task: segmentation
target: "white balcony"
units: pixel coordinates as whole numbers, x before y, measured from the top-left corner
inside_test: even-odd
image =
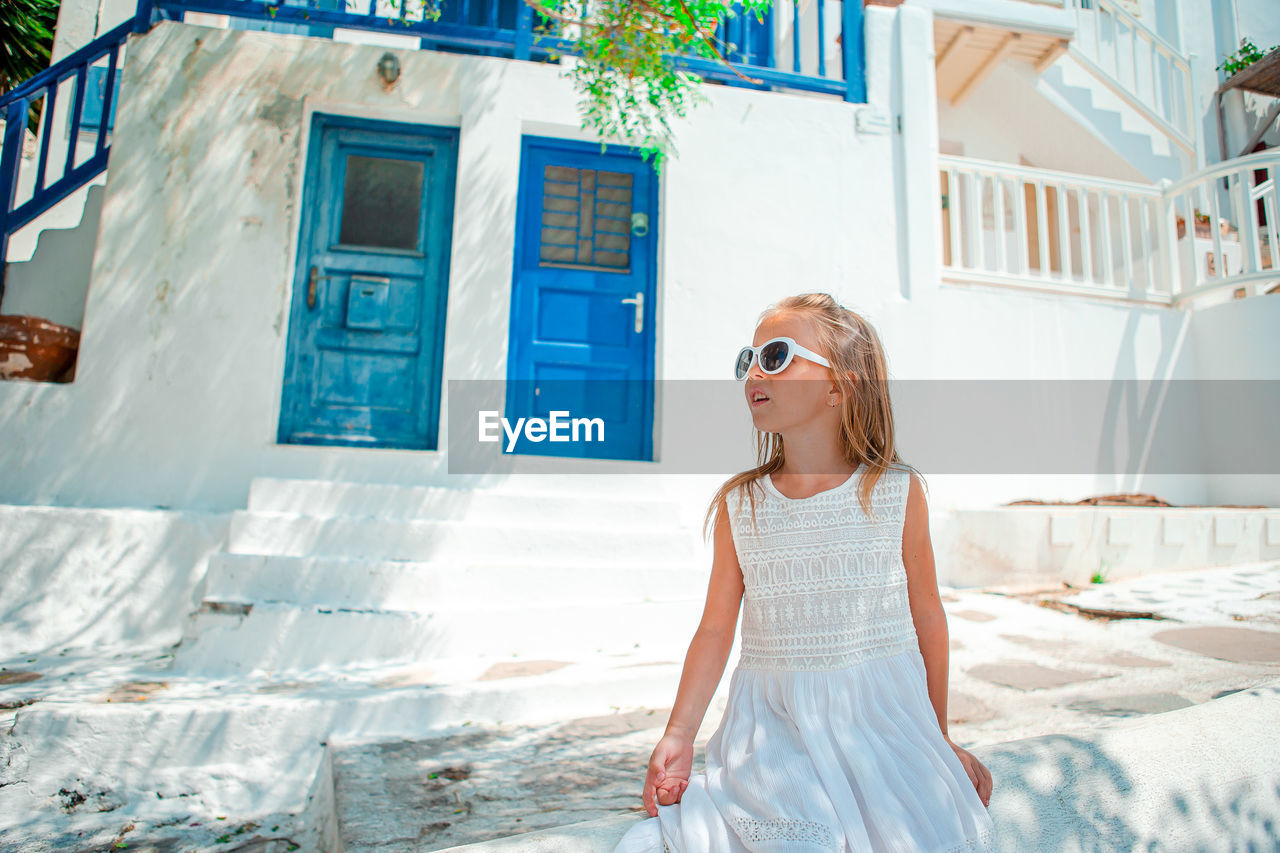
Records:
[[[1263,152],[1210,167],[1175,183],[1148,184],[1120,181],[957,157],[940,156],[942,280],[992,284],[1172,305],[1203,304],[1275,291],[1280,283],[1280,195],[1277,190],[1280,152]]]

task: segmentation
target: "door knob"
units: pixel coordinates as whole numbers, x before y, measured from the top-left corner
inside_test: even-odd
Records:
[[[643,324],[643,309],[644,295],[643,291],[637,291],[635,298],[624,298],[620,301],[624,304],[633,304],[635,307],[635,332],[638,333],[642,332]]]
[[[632,213],[631,220],[631,228],[632,234],[638,237],[643,237],[647,235],[649,227],[649,222],[647,214],[640,212]]]
[[[318,275],[318,266],[312,265],[310,269],[307,293],[307,305],[309,309],[314,309],[315,305],[317,282],[319,278],[327,279],[336,277],[329,275]]]

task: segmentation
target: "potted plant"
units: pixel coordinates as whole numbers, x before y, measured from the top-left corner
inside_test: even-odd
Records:
[[[1195,239],[1212,239],[1210,217],[1196,208],[1193,214]],[[1223,240],[1238,241],[1238,229],[1225,219],[1219,219],[1219,231]],[[1183,239],[1186,235],[1185,218],[1180,214],[1176,216],[1177,239]]]
[[[1228,80],[1236,74],[1252,65],[1266,56],[1280,45],[1274,45],[1265,52],[1259,49],[1248,37],[1241,39],[1240,47],[1236,52],[1227,55],[1222,63],[1215,67],[1215,70],[1220,70],[1224,72]]]
[[[0,379],[23,379],[33,381],[71,382],[74,377],[80,334],[78,330],[30,315],[0,315]]]

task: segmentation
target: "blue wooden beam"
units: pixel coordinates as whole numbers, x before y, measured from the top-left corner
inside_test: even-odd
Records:
[[[864,28],[864,16],[862,0],[845,0],[842,4],[842,28],[841,39],[843,71],[846,85],[844,95],[846,101],[857,103],[866,103]]]
[[[521,60],[528,60],[531,54],[533,21],[533,9],[523,0],[517,0],[516,35],[514,49],[514,58]]]

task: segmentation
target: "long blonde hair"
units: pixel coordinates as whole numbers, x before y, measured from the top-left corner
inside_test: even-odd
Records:
[[[831,364],[830,375],[842,392],[840,443],[844,459],[851,466],[867,465],[859,483],[859,502],[868,515],[872,514],[870,500],[876,483],[893,464],[916,470],[902,461],[896,449],[892,408],[889,395],[887,363],[882,344],[873,327],[859,314],[840,305],[831,295],[824,293],[807,293],[784,298],[761,312],[757,325],[773,315],[794,314],[809,320],[819,343],[819,350]],[[709,536],[721,505],[726,504],[728,495],[738,489],[747,492],[754,526],[758,480],[784,466],[785,452],[782,434],[755,431],[758,466],[733,476],[720,486],[710,503],[703,526],[704,539]]]

